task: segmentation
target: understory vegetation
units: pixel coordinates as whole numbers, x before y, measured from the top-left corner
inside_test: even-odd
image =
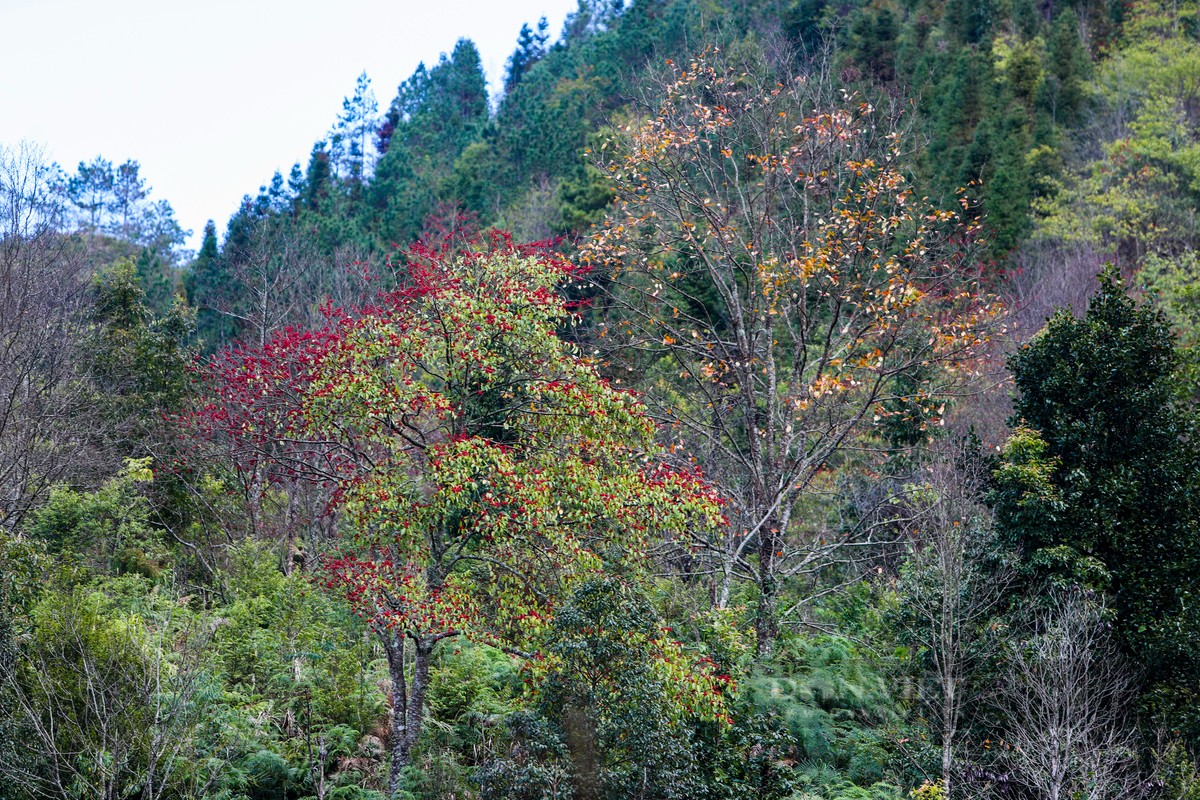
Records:
[[[211,221],[193,254],[168,202],[154,197],[136,162],[93,161],[65,171],[29,145],[0,148],[0,798],[691,800],[1200,798],[1200,260],[1200,18],[1195,0],[849,0],[582,0],[557,37],[538,22],[522,28],[499,98],[490,98],[478,51],[467,39],[405,80],[383,109],[365,73],[308,160],[249,194],[222,234]]]

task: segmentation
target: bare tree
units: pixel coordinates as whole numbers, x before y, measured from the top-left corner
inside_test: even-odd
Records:
[[[324,321],[319,309],[324,301],[346,306],[362,302],[370,288],[371,275],[363,254],[352,246],[342,246],[331,257],[323,253],[314,230],[305,228],[290,218],[273,215],[242,223],[247,227],[243,232],[227,241],[221,256],[225,263],[225,283],[200,300],[203,305],[235,321],[241,343],[262,346],[277,332],[287,326],[312,327]]]
[[[999,643],[990,624],[999,612],[1011,578],[1005,564],[988,564],[991,539],[991,514],[979,501],[982,476],[979,466],[961,453],[931,465],[924,484],[910,490],[910,498],[915,506],[914,551],[904,570],[901,590],[903,601],[902,618],[906,638],[917,646],[925,665],[921,699],[928,709],[940,741],[942,786],[947,799],[958,796],[958,744],[965,715],[982,698],[970,681],[971,671],[996,653]]]
[[[1099,287],[1098,276],[1111,255],[1087,242],[1071,242],[1065,243],[1036,240],[1024,244],[1016,254],[1018,271],[1011,283],[1011,315],[1016,343],[1026,342],[1045,326],[1046,322],[1055,311],[1061,308],[1068,308],[1079,317],[1086,311],[1089,300]]]
[[[112,187],[113,195],[110,209],[116,218],[112,227],[119,236],[127,240],[134,240],[133,230],[135,217],[140,206],[150,194],[150,188],[145,180],[139,176],[140,166],[136,161],[129,160],[118,166],[113,174],[113,182]]]
[[[78,345],[86,318],[89,268],[87,255],[80,241],[61,232],[62,210],[55,189],[56,172],[38,149],[25,144],[14,150],[0,148],[0,525],[12,526],[54,484],[73,474],[100,473],[114,462],[93,456],[81,458],[99,421],[89,407],[90,392],[82,377],[86,372],[86,355]]]
[[[232,343],[215,360],[239,359],[239,345],[262,348],[286,327],[317,329],[328,323],[323,306],[350,307],[361,305],[372,289],[373,276],[363,253],[352,245],[341,246],[330,257],[322,253],[314,231],[280,215],[247,221],[245,230],[228,242],[220,257],[226,263],[226,281],[200,300],[205,307],[235,321],[240,343]],[[316,553],[318,541],[330,535],[332,523],[326,512],[332,489],[298,477],[269,474],[275,456],[247,461],[232,457],[223,440],[210,440],[203,436],[187,444],[199,460],[210,458],[231,463],[244,501],[238,508],[218,511],[198,492],[193,497],[222,519],[221,529],[227,534],[242,533],[279,543],[282,570],[287,575],[302,558],[300,543],[307,537],[310,553]]]
[[[149,631],[143,647],[147,652],[147,669],[142,698],[147,708],[147,724],[145,732],[145,766],[140,775],[142,782],[142,800],[155,800],[175,796],[203,798],[223,776],[236,752],[234,741],[223,740],[207,743],[205,759],[199,764],[195,758],[197,731],[206,712],[204,701],[210,678],[205,666],[216,625],[191,618],[180,624],[169,615],[159,620],[155,630]],[[182,779],[177,775],[186,771],[187,777]]]
[[[229,283],[211,304],[215,310],[238,321],[241,341],[261,346],[277,331],[289,324],[295,324],[308,316],[308,309],[322,297],[316,287],[324,263],[311,239],[286,220],[269,218],[254,222],[248,235],[227,246],[223,256],[229,262]]]
[[[1077,590],[1060,590],[1053,595],[1046,610],[1039,615],[1033,637],[1013,649],[1007,665],[1002,701],[1003,710],[1010,722],[1008,757],[1017,780],[1042,799],[1053,800],[1139,797],[1134,731],[1128,713],[1133,687],[1131,675],[1116,651],[1106,629],[1103,607]]]

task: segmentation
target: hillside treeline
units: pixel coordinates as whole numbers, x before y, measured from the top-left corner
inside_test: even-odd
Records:
[[[522,27],[498,97],[489,97],[478,50],[466,39],[404,80],[385,106],[364,73],[307,159],[250,193],[222,231],[209,222],[196,251],[134,160],[58,167],[27,144],[0,153],[0,798],[402,798],[1023,799],[1200,797],[1200,441],[1200,271],[1195,254],[1200,193],[1200,26],[1195,2],[582,0],[558,34],[536,20]]]

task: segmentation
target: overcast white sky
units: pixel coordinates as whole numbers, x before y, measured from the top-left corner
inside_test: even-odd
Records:
[[[0,0],[0,144],[12,146],[25,139],[42,144],[50,158],[69,170],[99,154],[116,163],[135,158],[153,189],[153,198],[170,200],[183,227],[194,231],[193,245],[207,218],[215,219],[220,232],[245,193],[254,194],[278,168],[285,175],[293,162],[305,164],[313,143],[327,133],[360,72],[367,70],[382,111],[421,60],[430,66],[461,37],[471,38],[479,47],[492,89],[498,85],[522,24],[546,15],[555,37],[576,0],[252,0]]]

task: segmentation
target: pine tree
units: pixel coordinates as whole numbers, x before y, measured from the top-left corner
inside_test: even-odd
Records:
[[[488,98],[481,58],[476,46],[469,39],[459,39],[449,59],[443,59],[431,73],[430,106],[424,109],[425,124],[432,128],[438,120],[442,121],[441,133],[446,137],[446,150],[457,154],[478,135],[481,127],[487,120]]]
[[[100,228],[104,219],[104,214],[113,204],[115,178],[111,162],[98,156],[89,164],[81,161],[78,166],[76,175],[68,180],[66,190],[68,200],[84,214],[87,226],[93,232]]]
[[[340,176],[350,183],[353,191],[360,187],[370,175],[373,159],[370,152],[373,136],[379,128],[378,105],[368,76],[365,71],[358,76],[353,95],[344,99],[343,109],[330,136],[330,149],[334,168]]]
[[[293,204],[303,197],[306,185],[304,175],[299,163],[295,163],[291,168],[288,178],[288,189],[291,195]]]
[[[267,196],[270,202],[270,207],[272,211],[277,213],[285,211],[288,207],[292,198],[287,192],[284,187],[284,181],[281,172],[277,171],[273,175],[272,179],[267,189]]]
[[[214,220],[209,219],[206,223],[203,233],[201,246],[194,263],[193,272],[198,265],[203,270],[211,269],[219,254],[219,249]]]
[[[150,188],[145,180],[139,177],[140,165],[136,161],[128,160],[115,169],[111,198],[109,209],[115,217],[112,231],[122,238],[127,240],[132,239],[140,204],[149,196]]]
[[[1048,88],[1052,119],[1060,124],[1070,124],[1076,122],[1087,98],[1085,81],[1090,71],[1091,64],[1079,32],[1079,19],[1074,9],[1069,8],[1058,14],[1052,29],[1049,44],[1049,75]]]
[[[531,67],[545,55],[548,38],[548,21],[544,15],[539,21],[536,34],[527,22],[521,27],[516,49],[508,60],[504,88],[505,93],[511,93]]]
[[[400,126],[408,123],[419,110],[427,92],[429,74],[424,62],[420,62],[410,79],[401,83],[380,124],[376,140],[376,146],[381,159],[389,150],[394,136]]]
[[[204,349],[211,352],[229,344],[235,332],[229,318],[216,309],[226,288],[227,278],[220,254],[215,224],[211,219],[205,225],[201,247],[191,266],[185,282],[187,302],[196,309],[196,333]]]
[[[316,211],[321,207],[322,201],[328,196],[332,177],[331,160],[324,141],[320,141],[313,146],[304,180],[304,206],[310,210]]]
[[[385,155],[380,158],[368,195],[378,239],[388,244],[406,242],[416,235],[424,219],[440,200],[457,206],[463,198],[451,195],[469,184],[473,202],[482,203],[482,198],[493,193],[477,187],[475,179],[466,182],[456,179],[454,168],[468,146],[479,139],[489,120],[486,83],[478,50],[469,40],[460,39],[450,56],[444,55],[436,66],[428,70],[422,65],[400,87],[391,105],[382,130],[388,130]]]

